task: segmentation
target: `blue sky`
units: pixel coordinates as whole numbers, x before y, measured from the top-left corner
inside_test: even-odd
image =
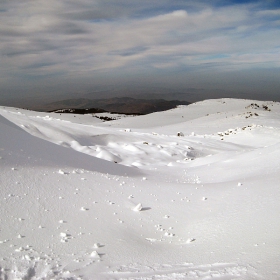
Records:
[[[188,99],[189,88],[200,90],[198,99],[215,97],[228,96],[245,98],[253,96],[264,99],[269,98],[280,99],[279,87],[280,53],[280,2],[271,0],[253,1],[210,0],[206,1],[170,0],[47,0],[17,0],[11,1],[3,0],[0,7],[0,104],[8,100],[22,100],[33,97],[42,100],[78,97],[94,91],[96,96],[102,98],[102,92],[110,92],[116,95],[133,92],[162,93],[171,95],[175,92],[185,93],[184,99]]]

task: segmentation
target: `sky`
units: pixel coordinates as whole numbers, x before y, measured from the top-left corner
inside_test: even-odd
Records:
[[[111,95],[120,96],[124,95],[147,96],[155,93],[170,98],[193,99],[191,100],[224,97],[251,98],[280,101],[280,1],[268,0],[257,1],[225,0],[103,0],[2,0],[0,6],[0,105],[12,105],[19,101],[24,103],[34,99],[40,102],[82,97],[103,98]]]

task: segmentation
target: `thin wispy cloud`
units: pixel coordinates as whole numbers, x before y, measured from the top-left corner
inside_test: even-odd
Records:
[[[56,76],[65,77],[81,76],[90,77],[91,73],[105,74],[114,71],[127,71],[131,68],[137,75],[137,69],[148,69],[156,74],[158,70],[165,71],[182,71],[190,67],[196,71],[212,68],[219,72],[243,69],[260,68],[280,68],[280,8],[276,1],[159,1],[111,1],[107,0],[99,1],[79,0],[73,1],[57,0],[17,1],[2,1],[0,12],[0,25],[1,83],[7,83],[20,77],[22,83],[27,76],[30,83],[32,78]]]

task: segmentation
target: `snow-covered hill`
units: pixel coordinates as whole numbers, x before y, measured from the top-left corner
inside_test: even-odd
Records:
[[[41,113],[14,108],[0,107],[1,202],[0,207],[1,222],[0,231],[0,279],[209,279],[280,279],[279,203],[280,193],[280,104],[275,102],[264,102],[248,100],[220,99],[200,102],[163,112],[142,116],[125,118],[105,123],[89,115],[67,115]]]

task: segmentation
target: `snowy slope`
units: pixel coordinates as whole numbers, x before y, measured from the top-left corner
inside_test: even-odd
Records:
[[[205,101],[163,112],[142,116],[126,118],[104,123],[90,116],[77,116],[41,113],[0,106],[0,124],[1,128],[0,149],[1,178],[0,279],[236,279],[280,279],[279,203],[280,163],[280,103],[229,99]]]

